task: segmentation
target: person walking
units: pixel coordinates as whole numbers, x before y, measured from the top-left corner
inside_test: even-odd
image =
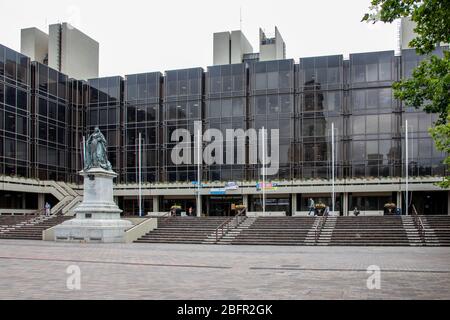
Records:
[[[51,212],[51,207],[49,203],[47,202],[46,201],[45,208],[45,214],[46,216],[50,216]]]
[[[313,199],[311,198],[309,199],[309,203],[308,205],[309,209],[308,216],[311,215],[311,212],[314,216],[315,210],[315,204]]]

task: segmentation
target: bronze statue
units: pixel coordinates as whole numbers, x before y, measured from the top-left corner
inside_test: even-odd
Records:
[[[97,126],[93,132],[89,137],[86,143],[84,170],[88,170],[92,168],[101,168],[112,172],[112,167],[110,163],[107,158],[107,144],[106,140],[104,136],[100,131]]]

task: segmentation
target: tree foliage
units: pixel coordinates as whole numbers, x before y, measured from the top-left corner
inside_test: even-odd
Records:
[[[440,43],[450,44],[450,0],[371,0],[370,12],[365,14],[362,20],[375,23],[379,21],[390,23],[401,17],[410,17],[416,24],[415,32],[417,36],[408,44],[416,49],[417,53],[421,55],[428,55],[413,72],[411,79],[404,79],[394,84],[394,96],[403,101],[405,105],[423,109],[425,112],[438,114],[438,119],[434,126],[429,131],[435,142],[437,149],[450,155],[450,53],[445,50],[442,58],[431,54]],[[450,177],[446,177],[439,185],[444,188],[450,188]],[[444,163],[450,166],[450,157],[446,157]]]

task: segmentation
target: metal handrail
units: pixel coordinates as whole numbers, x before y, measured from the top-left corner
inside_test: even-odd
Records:
[[[315,242],[317,243],[321,232],[326,221],[327,217],[328,216],[320,216],[319,218],[319,222],[317,224],[315,228]]]
[[[412,213],[414,223],[418,229],[419,234],[422,240],[422,242],[425,242],[425,227],[421,218],[418,214],[416,209],[414,205],[412,205],[413,213],[413,215]]]
[[[236,220],[236,224],[235,227],[239,226],[240,222],[240,218],[243,217],[246,210],[246,208],[242,208],[235,216],[228,219],[216,228],[215,232],[216,240],[216,244],[219,240],[219,230],[221,231],[221,235],[220,238],[222,238],[226,233],[224,233],[225,226],[227,228],[227,234],[230,228],[230,224],[235,220]]]
[[[166,222],[172,218],[173,216],[171,211],[168,212],[161,217],[162,218],[167,217],[161,222]]]
[[[25,213],[25,216],[31,215],[32,216],[37,216],[43,214],[41,213],[46,211],[45,207],[44,209],[40,209],[34,212],[27,214],[29,213]]]

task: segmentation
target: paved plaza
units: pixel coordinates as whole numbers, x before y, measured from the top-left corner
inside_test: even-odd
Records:
[[[450,248],[370,247],[285,247],[263,246],[218,246],[167,244],[70,244],[36,241],[0,240],[0,299],[227,299],[450,299]],[[367,268],[373,265],[380,267],[380,289],[368,289],[367,280],[372,274],[367,273]],[[73,275],[66,272],[80,268],[80,290],[74,289]]]

